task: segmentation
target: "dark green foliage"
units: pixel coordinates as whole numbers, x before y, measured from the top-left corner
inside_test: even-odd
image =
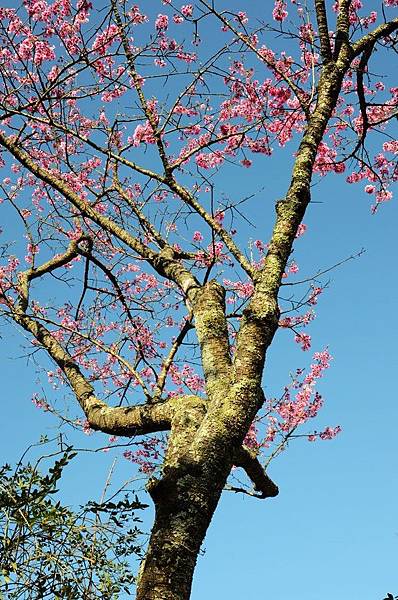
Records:
[[[74,599],[93,600],[99,598],[103,600],[114,600],[130,594],[135,580],[132,570],[132,556],[141,557],[140,537],[142,532],[135,526],[140,520],[133,512],[145,508],[136,496],[132,499],[126,494],[122,500],[102,503],[90,502],[75,511],[61,504],[54,495],[64,469],[75,455],[69,446],[43,475],[38,469],[38,464],[20,464],[14,471],[8,464],[0,468],[0,600]]]

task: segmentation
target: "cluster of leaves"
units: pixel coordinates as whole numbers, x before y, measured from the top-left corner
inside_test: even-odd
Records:
[[[8,464],[0,468],[0,554],[2,558],[0,574],[0,599],[82,598],[86,600],[119,598],[119,593],[123,591],[128,594],[134,579],[130,558],[141,554],[139,539],[141,533],[136,524],[141,520],[133,513],[146,507],[136,497],[130,500],[128,496],[117,502],[105,501],[101,503],[89,502],[75,511],[63,505],[54,496],[64,469],[76,454],[69,446],[44,474],[39,471],[38,464],[19,464],[14,471]]]

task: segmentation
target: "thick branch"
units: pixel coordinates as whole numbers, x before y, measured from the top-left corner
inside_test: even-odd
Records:
[[[334,50],[333,55],[333,59],[337,61],[340,55],[342,47],[346,52],[349,47],[349,27],[350,29],[349,11],[351,0],[339,0],[339,12],[337,20],[335,39]]]
[[[62,180],[60,176],[51,172],[36,164],[29,154],[22,150],[15,141],[0,132],[0,145],[7,149],[14,157],[34,175],[43,182],[49,185],[80,211],[85,216],[89,218],[105,230],[111,233],[125,244],[144,258],[151,260],[155,259],[156,253],[149,248],[143,245],[139,240],[117,225],[114,221],[98,212],[91,207],[89,203],[76,193]]]
[[[215,395],[214,384],[218,389],[222,380],[225,386],[222,392],[224,396],[231,378],[231,359],[227,323],[225,315],[225,289],[213,279],[198,292],[192,304],[196,330],[201,350],[202,363],[209,400],[213,400]]]
[[[328,26],[326,9],[325,4],[325,0],[315,0],[315,5],[317,22],[318,26],[321,50],[321,55],[323,59],[324,63],[328,62],[332,59],[332,55],[329,36],[329,30]]]
[[[278,487],[267,474],[257,458],[256,453],[242,446],[236,455],[235,462],[236,466],[243,468],[254,485],[255,489],[260,493],[256,496],[260,498],[274,497],[278,495],[279,491]]]
[[[175,400],[151,405],[144,405],[121,407],[110,407],[104,402],[96,397],[94,388],[84,376],[70,355],[52,335],[50,331],[32,317],[27,315],[20,309],[16,309],[12,316],[15,321],[33,336],[48,353],[65,375],[92,429],[115,435],[132,436],[162,431],[170,429],[171,423],[175,408]]]
[[[371,47],[379,40],[384,37],[386,37],[392,33],[398,30],[398,17],[389,22],[381,25],[376,28],[364,36],[362,38],[352,45],[352,51],[354,57],[360,55],[366,48]]]
[[[291,182],[285,199],[277,202],[276,207],[277,216],[263,268],[258,274],[255,283],[255,291],[244,313],[237,339],[237,347],[234,361],[235,373],[234,378],[236,382],[246,380],[259,387],[262,381],[258,374],[263,372],[266,351],[272,340],[278,325],[279,312],[277,298],[282,279],[292,248],[297,230],[310,200],[310,188],[314,164],[319,146],[330,118],[336,105],[345,71],[349,65],[348,56],[344,68],[338,68],[332,61],[323,66],[319,83],[317,103],[300,144],[294,166]]]

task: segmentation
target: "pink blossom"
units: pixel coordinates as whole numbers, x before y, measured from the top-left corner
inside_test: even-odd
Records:
[[[193,235],[193,240],[197,242],[201,242],[203,240],[203,236],[201,232],[197,231],[195,231]]]
[[[248,280],[244,282],[240,281],[233,282],[224,278],[223,284],[227,287],[235,292],[239,298],[243,298],[245,299],[251,297],[254,291],[254,287],[252,281]]]
[[[83,432],[87,435],[91,435],[93,432],[87,419],[85,420],[84,420],[82,424],[82,428]]]
[[[303,223],[300,223],[297,229],[296,236],[294,237],[298,238],[302,236],[307,230],[307,225]]]
[[[313,287],[312,291],[309,296],[307,302],[310,305],[316,305],[318,300],[318,296],[323,292],[323,289],[320,287]]]
[[[167,30],[169,24],[169,20],[167,15],[159,14],[155,22],[155,26],[158,31]]]
[[[252,165],[252,161],[247,159],[245,159],[241,160],[242,167],[243,166],[245,167],[248,168]]]
[[[307,334],[300,333],[295,336],[295,341],[299,344],[300,344],[303,351],[310,349],[311,345],[311,336]]]
[[[144,143],[155,144],[156,142],[151,124],[147,120],[144,125],[140,124],[136,127],[132,137],[132,141],[134,146],[139,146],[140,143]]]
[[[37,393],[34,393],[32,397],[32,402],[37,408],[41,408],[47,411],[49,410],[49,406],[47,402],[42,398],[41,399]]]
[[[202,152],[196,155],[195,160],[196,164],[200,167],[206,169],[212,168],[221,165],[224,161],[223,153],[219,151],[214,151],[216,152],[206,153]]]
[[[28,37],[23,40],[19,46],[18,53],[21,58],[27,60],[33,59],[35,65],[40,66],[43,62],[55,59],[54,46],[50,46],[47,41],[40,40],[31,34],[29,34]]]
[[[328,440],[332,439],[341,432],[341,426],[337,426],[333,428],[329,427],[328,427],[322,432],[319,435],[320,439],[324,440]]]
[[[184,52],[181,50],[179,50],[176,55],[176,58],[185,62],[189,64],[196,61],[197,57],[196,53],[190,53]]]
[[[116,24],[111,24],[103,31],[98,34],[97,35],[92,45],[92,50],[96,52],[101,56],[105,56],[108,49],[115,41],[119,39],[119,30]]]
[[[383,150],[386,152],[390,152],[394,154],[398,154],[398,140],[392,140],[394,141],[385,142],[383,145]]]
[[[275,0],[273,12],[272,13],[274,20],[281,22],[282,22],[286,19],[288,15],[286,2],[283,0]]]
[[[147,21],[148,21],[148,17],[145,15],[141,14],[138,6],[134,5],[128,15],[130,18],[132,23],[135,25],[141,24]]]
[[[193,13],[193,5],[187,4],[189,5],[184,5],[181,7],[181,11],[184,16],[187,17],[191,17]]]
[[[260,240],[255,240],[254,243],[254,245],[256,248],[260,253],[264,253],[266,251],[267,245],[265,244]]]
[[[391,200],[393,196],[392,192],[388,190],[382,190],[378,192],[377,191],[376,198],[377,203],[385,202]]]
[[[47,76],[47,77],[49,81],[53,81],[58,77],[59,71],[59,67],[56,65],[54,65],[50,70]]]
[[[258,434],[258,429],[254,421],[250,426],[250,427],[244,439],[243,444],[245,446],[248,448],[253,449],[257,449],[259,448],[260,444],[257,438]]]

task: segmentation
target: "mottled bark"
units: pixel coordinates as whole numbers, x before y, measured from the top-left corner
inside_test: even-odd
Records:
[[[168,448],[163,467],[161,479],[151,479],[147,486],[156,507],[155,520],[146,556],[140,570],[137,592],[137,600],[181,600],[189,598],[193,573],[200,548],[223,487],[219,480],[216,486],[205,477],[200,465],[192,454],[192,443],[199,425],[205,414],[207,407],[205,402],[198,398],[192,397],[175,413],[169,438]]]

